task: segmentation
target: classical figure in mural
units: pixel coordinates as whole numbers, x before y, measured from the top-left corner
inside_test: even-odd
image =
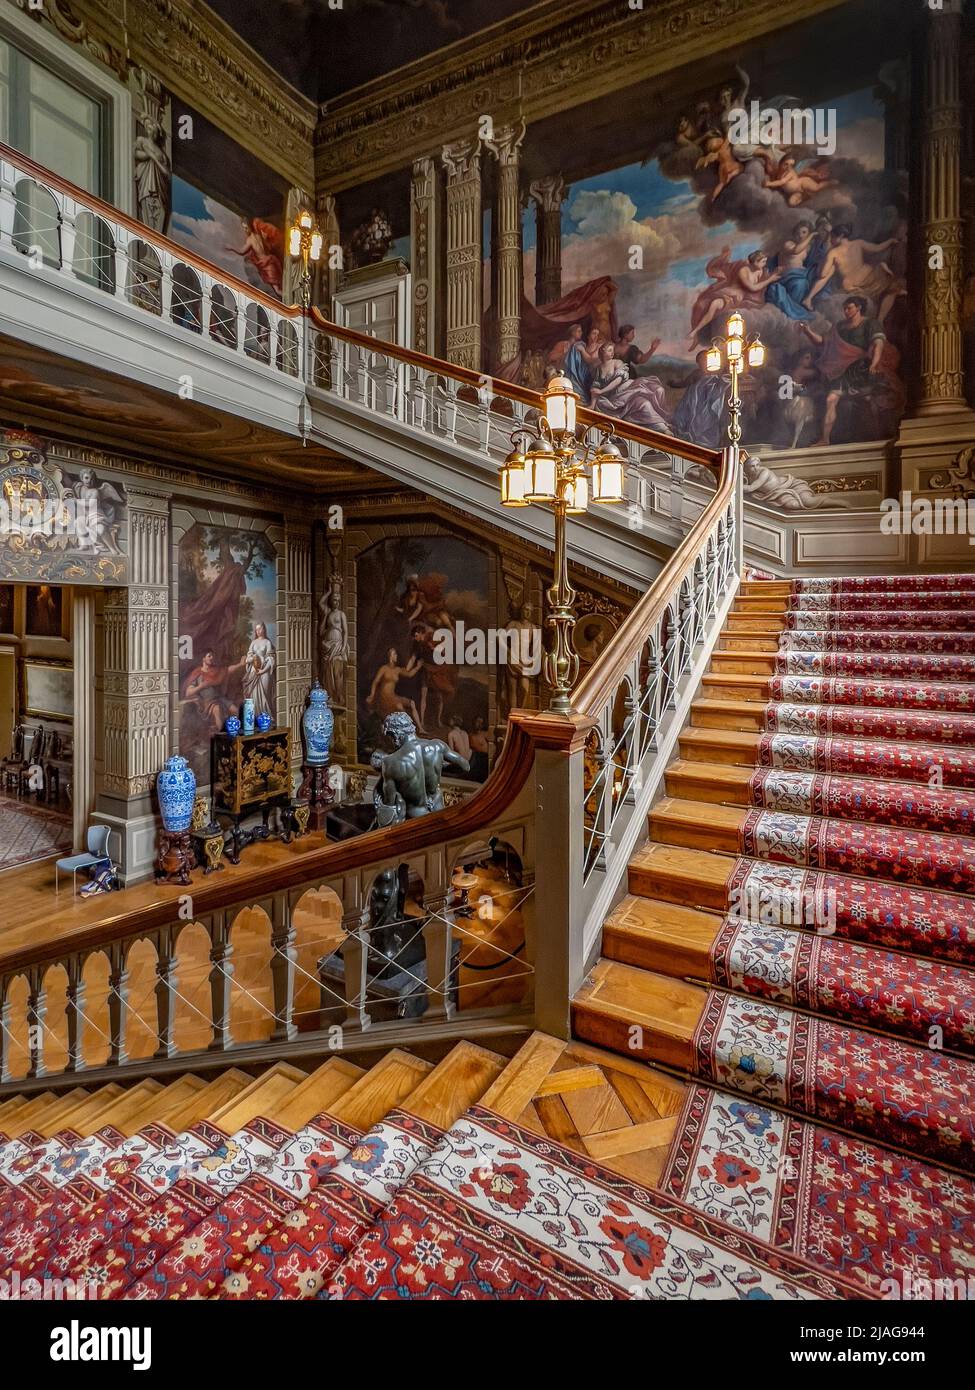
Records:
[[[766,288],[781,277],[781,270],[768,271],[768,255],[759,249],[751,252],[745,260],[730,261],[730,247],[724,246],[720,255],[711,259],[706,266],[706,273],[715,283],[702,291],[698,296],[692,309],[691,328],[687,346],[690,351],[697,346],[705,329],[709,326],[719,312],[728,312],[761,306],[764,302]]]
[[[254,633],[243,662],[242,684],[244,697],[254,701],[255,715],[266,713],[274,718],[276,703],[276,678],[277,658],[276,649],[269,639],[265,624],[259,622],[255,625]]]
[[[830,444],[842,399],[858,400],[876,411],[889,410],[899,398],[900,388],[897,376],[897,353],[889,343],[879,320],[867,317],[868,302],[862,295],[852,295],[845,299],[843,305],[844,322],[833,325],[828,335],[820,335],[806,324],[801,326],[808,339],[820,349],[817,366],[826,384],[825,412],[820,443]]]
[[[513,635],[508,641],[505,674],[505,715],[517,708],[528,708],[530,703],[531,681],[536,671],[530,655],[533,649],[534,625],[530,607],[524,603],[513,607],[511,619],[506,625],[506,631]]]
[[[181,688],[181,700],[194,705],[201,719],[212,733],[222,729],[227,716],[237,713],[237,705],[228,697],[227,688],[233,671],[240,669],[240,663],[235,667],[220,666],[212,650],[206,650],[199,664],[190,671]]]
[[[590,393],[592,409],[620,418],[649,429],[670,432],[671,418],[666,406],[665,390],[659,379],[654,376],[631,378],[627,364],[615,357],[615,346],[611,343],[604,343],[598,350],[599,365],[592,384]]]
[[[395,712],[406,712],[418,727],[423,725],[412,699],[397,694],[397,687],[400,681],[414,676],[420,671],[420,664],[414,655],[405,666],[401,664],[397,650],[389,647],[384,664],[376,672],[366,703],[368,708],[384,718]]]
[[[319,649],[322,684],[328,692],[332,706],[344,705],[345,693],[345,672],[350,650],[348,620],[342,608],[341,583],[334,575],[319,600]]]
[[[823,263],[820,276],[803,302],[805,308],[810,308],[818,293],[830,283],[834,275],[838,275],[842,290],[849,294],[854,293],[865,297],[873,302],[879,323],[884,323],[896,299],[907,294],[905,283],[895,275],[886,263],[869,259],[888,252],[898,245],[898,237],[890,237],[881,242],[872,242],[852,237],[852,228],[848,223],[835,226],[831,236],[831,245]]]
[[[229,246],[225,249],[241,257],[255,268],[262,282],[270,287],[279,297],[283,290],[283,268],[284,248],[282,231],[273,224],[257,217],[242,220],[242,227],[245,237],[244,246],[239,248]]]
[[[393,745],[394,751],[387,754],[376,753],[373,759],[380,775],[373,798],[381,825],[419,817],[443,808],[444,802],[440,784],[442,773],[445,768],[463,775],[470,771],[469,761],[439,739],[418,736],[414,721],[406,713],[399,712],[388,715],[383,724],[383,737]]]

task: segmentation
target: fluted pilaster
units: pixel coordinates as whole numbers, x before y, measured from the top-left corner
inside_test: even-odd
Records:
[[[520,152],[525,134],[525,123],[521,121],[514,125],[499,128],[486,144],[498,162],[494,209],[494,250],[492,270],[492,285],[497,337],[496,351],[499,365],[511,361],[520,351],[520,317],[523,281],[522,258],[520,171]]]
[[[479,140],[473,138],[444,146],[442,160],[447,173],[446,196],[446,273],[447,277],[446,330],[446,356],[451,363],[478,371],[481,363],[482,273],[481,152]]]
[[[435,158],[426,157],[414,161],[412,172],[411,199],[411,226],[413,346],[417,351],[437,356],[439,343],[441,286],[440,279],[440,215],[441,193],[440,173]]]
[[[536,228],[535,303],[539,305],[548,304],[560,298],[562,293],[561,238],[561,213],[565,190],[564,180],[559,173],[534,181],[529,188],[529,193],[535,204]]]

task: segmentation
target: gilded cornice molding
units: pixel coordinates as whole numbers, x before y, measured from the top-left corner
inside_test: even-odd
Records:
[[[792,0],[785,15],[780,0],[654,0],[642,10],[630,10],[618,0],[543,0],[518,23],[493,26],[480,41],[465,40],[322,106],[315,138],[316,185],[335,192],[387,174],[444,144],[469,135],[480,114],[491,114],[496,121],[518,114],[531,123],[730,47],[738,50],[744,42],[842,4],[847,0]]]
[[[313,178],[312,147],[316,115],[315,104],[293,89],[200,0],[127,0],[127,37],[132,58],[158,75],[171,91],[296,185],[309,186]]]
[[[49,0],[40,10],[30,11],[27,0],[7,0],[18,9],[50,25],[52,30],[113,70],[124,82],[128,63],[135,63],[156,75],[166,88],[293,184],[309,187],[313,179],[313,140],[317,113],[315,104],[293,89],[218,16],[199,0],[69,0]]]

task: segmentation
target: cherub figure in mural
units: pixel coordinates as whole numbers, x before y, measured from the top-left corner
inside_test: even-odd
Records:
[[[785,153],[777,163],[766,151],[758,148],[753,156],[765,166],[764,188],[780,191],[787,204],[792,207],[801,206],[816,194],[828,188],[838,186],[838,180],[829,176],[829,159],[825,157],[818,158],[804,168],[799,170],[797,156],[791,152]]]
[[[615,357],[626,365],[631,378],[637,376],[636,367],[644,364],[651,359],[662,341],[659,337],[654,338],[646,351],[642,351],[635,343],[635,325],[627,324],[621,327],[616,341],[613,345]]]
[[[114,555],[123,554],[118,537],[121,519],[120,512],[125,505],[125,499],[111,482],[99,482],[93,469],[83,469],[76,481],[66,492],[83,505],[78,510],[79,538],[82,548],[96,548],[100,545]]]
[[[414,655],[406,665],[401,665],[397,649],[390,647],[387,652],[386,662],[377,670],[365,705],[382,719],[393,713],[403,712],[409,715],[415,725],[422,728],[422,721],[412,700],[396,693],[399,680],[413,678],[421,668]]]
[[[744,261],[730,261],[730,248],[726,247],[706,265],[706,274],[716,283],[702,290],[695,301],[692,311],[691,331],[687,343],[688,352],[694,350],[704,330],[720,311],[762,306],[767,287],[782,277],[779,270],[768,272],[768,255],[760,250],[753,251]]]
[[[243,248],[225,247],[254,266],[261,280],[272,288],[279,296],[282,292],[283,280],[283,236],[280,230],[273,224],[257,218],[242,219],[242,227],[245,234],[245,242]]]
[[[802,303],[810,309],[818,293],[828,285],[835,275],[839,277],[841,287],[845,293],[868,298],[876,307],[876,317],[882,325],[897,298],[908,293],[903,279],[896,276],[885,262],[871,261],[868,257],[881,255],[899,244],[896,236],[875,243],[853,237],[850,224],[839,224],[832,230],[830,248],[824,260],[820,276]]]
[[[349,658],[349,637],[348,620],[342,608],[341,586],[334,576],[319,600],[319,651],[322,682],[334,706],[344,703],[345,668]]]
[[[671,420],[666,407],[665,389],[657,376],[631,378],[627,364],[615,357],[615,346],[611,343],[604,343],[599,350],[599,364],[591,389],[591,402],[594,409],[649,429],[670,432]]]
[[[266,713],[274,717],[276,701],[275,677],[277,662],[276,650],[268,636],[266,626],[260,622],[255,625],[254,634],[244,658],[242,682],[244,697],[253,700],[256,714]]]
[[[709,201],[713,204],[728,185],[744,171],[745,164],[737,158],[727,133],[709,132],[703,139],[704,152],[698,159],[695,166],[699,171],[716,164],[717,182],[711,192]]]
[[[861,294],[846,297],[843,306],[844,322],[832,326],[828,334],[821,336],[804,323],[799,326],[813,344],[820,349],[816,366],[826,384],[826,405],[820,445],[830,445],[841,401],[847,398],[863,404],[875,418],[876,437],[883,437],[884,427],[879,418],[880,413],[895,409],[902,393],[897,374],[898,354],[887,339],[879,319],[867,317],[868,301]]]

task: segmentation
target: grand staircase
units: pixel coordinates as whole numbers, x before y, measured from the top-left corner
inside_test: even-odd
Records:
[[[975,1243],[975,944],[975,575],[742,584],[649,821],[649,839],[630,860],[627,895],[605,921],[600,959],[573,1003],[576,1037],[675,1070],[693,1081],[663,1183],[668,1191],[834,1269],[874,1282],[904,1265],[896,1250],[912,1241],[918,1278],[967,1277]]]

